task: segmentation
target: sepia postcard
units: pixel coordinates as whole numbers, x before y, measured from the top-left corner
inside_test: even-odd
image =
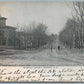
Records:
[[[84,82],[84,1],[4,1],[0,1],[0,82]]]

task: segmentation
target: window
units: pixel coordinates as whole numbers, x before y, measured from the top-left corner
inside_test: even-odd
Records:
[[[4,36],[4,31],[2,30],[0,30],[0,36]]]
[[[0,41],[0,46],[2,42],[1,43],[1,38]]]
[[[0,45],[6,45],[6,39],[5,38],[3,39],[0,38]]]
[[[2,40],[2,45],[6,45],[6,40]]]

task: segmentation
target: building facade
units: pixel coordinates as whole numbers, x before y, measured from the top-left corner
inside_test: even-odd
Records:
[[[14,41],[15,38],[16,28],[11,26],[7,26],[6,23],[6,19],[8,19],[4,17],[0,17],[0,47],[7,48],[9,48],[14,47],[14,43],[15,39]]]

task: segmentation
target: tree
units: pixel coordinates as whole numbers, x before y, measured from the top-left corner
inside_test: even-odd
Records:
[[[77,44],[78,46],[78,40],[79,42],[78,35],[77,31],[78,33],[78,27],[79,29],[78,25],[79,24],[72,19],[68,19],[65,25],[64,30],[61,31],[59,36],[59,40],[62,41],[60,42],[64,44],[62,45],[69,46],[70,48],[73,47],[71,46],[78,47]],[[75,44],[74,45],[74,43],[75,43]]]
[[[66,43],[66,45],[70,45],[71,44],[72,45],[73,44],[75,48],[83,48],[84,46],[84,2],[73,2],[73,10],[74,12],[72,16],[72,19],[69,19],[66,24],[65,29],[61,32],[59,38],[60,36],[60,40],[64,43]],[[69,34],[70,31],[71,34]],[[64,42],[65,41],[67,42]]]
[[[41,46],[45,45],[47,43],[48,39],[48,35],[46,34],[47,26],[45,24],[39,23],[35,29],[33,29],[33,32],[34,42],[38,48]]]
[[[47,26],[44,24],[40,23],[37,25],[36,26],[33,22],[32,24],[21,26],[21,28],[18,32],[17,30],[17,35],[16,36],[17,42],[16,43],[19,49],[23,47],[26,49],[28,48],[32,49],[30,48],[38,48],[43,46],[47,44],[48,42],[49,37],[46,33],[47,29]]]
[[[79,36],[79,40],[80,48],[84,47],[84,39],[83,41],[84,37],[84,2],[73,2],[73,8],[74,12],[73,19],[78,23],[79,27],[78,32]]]

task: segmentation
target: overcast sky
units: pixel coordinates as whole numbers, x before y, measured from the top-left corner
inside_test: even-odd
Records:
[[[7,21],[7,25],[9,25],[14,26],[18,24],[21,25],[29,24],[33,22],[40,23],[38,22],[46,24],[48,27],[48,32],[51,33],[59,34],[59,33],[63,28],[67,20],[67,19],[71,17],[71,11],[72,11],[70,6],[68,5],[71,5],[71,2],[55,1],[51,2],[53,1],[48,2],[50,1],[43,2],[39,1],[40,2],[0,2],[0,12],[1,16],[7,17],[8,18]]]

